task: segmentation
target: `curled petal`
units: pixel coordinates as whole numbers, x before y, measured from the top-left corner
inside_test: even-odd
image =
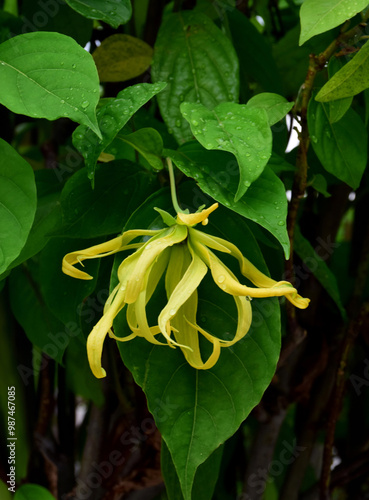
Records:
[[[245,287],[239,283],[239,286],[244,287],[244,293],[238,293],[238,295],[248,295],[252,297],[285,296],[293,305],[299,308],[304,309],[308,307],[310,300],[302,297],[298,294],[296,289],[287,281],[282,281],[278,282],[267,276],[257,269],[249,260],[245,258],[240,250],[233,244],[221,238],[211,236],[191,228],[191,232],[196,232],[195,236],[196,241],[200,242],[205,246],[224,252],[229,253],[239,261],[241,273],[259,288]],[[223,274],[226,279],[226,275],[220,271],[217,280],[214,278],[219,287],[229,293],[234,293],[227,290],[226,280],[223,280]],[[209,259],[209,266],[212,259],[213,261],[214,272],[220,269],[215,260],[222,266],[229,271],[211,251],[208,251]]]
[[[205,209],[198,213],[190,214],[178,213],[177,216],[177,221],[180,225],[181,223],[186,225],[191,226],[195,225],[201,222],[205,225],[207,224],[207,219],[209,214],[213,212],[219,206],[217,202],[211,206],[209,208]]]
[[[290,294],[296,294],[297,292],[289,282],[274,282],[273,287],[263,288],[255,288],[246,286],[239,283],[239,282],[232,272],[208,249],[202,245],[196,244],[196,249],[210,268],[214,280],[218,287],[228,294],[239,296],[262,297],[284,296]]]
[[[82,261],[88,259],[98,258],[110,255],[120,251],[132,248],[138,248],[143,245],[140,243],[127,246],[130,242],[137,237],[147,235],[153,235],[158,233],[158,231],[144,230],[131,230],[133,231],[128,231],[113,239],[108,241],[88,248],[83,250],[80,250],[69,253],[63,258],[62,267],[62,271],[66,274],[72,277],[87,280],[94,279],[89,274],[75,268],[74,265],[79,263],[83,266]]]

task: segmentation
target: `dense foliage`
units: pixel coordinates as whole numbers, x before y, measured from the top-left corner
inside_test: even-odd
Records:
[[[1,431],[0,495],[3,500],[99,499],[214,500],[364,500],[369,495],[369,336],[369,227],[368,223],[369,181],[367,166],[369,102],[369,5],[361,0],[43,0],[0,0],[0,337]]]

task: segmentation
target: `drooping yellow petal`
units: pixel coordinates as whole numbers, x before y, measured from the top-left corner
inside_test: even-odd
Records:
[[[105,338],[112,326],[115,317],[124,306],[124,297],[125,291],[118,290],[106,313],[104,313],[102,317],[94,327],[88,337],[87,342],[87,351],[90,367],[95,377],[102,378],[106,376],[106,373],[101,364],[102,351]]]
[[[201,242],[204,246],[212,248],[216,250],[229,253],[239,261],[241,273],[259,288],[246,287],[242,295],[248,295],[252,297],[284,296],[294,305],[299,308],[304,309],[309,305],[310,299],[301,297],[291,283],[284,281],[278,282],[267,276],[257,269],[249,260],[245,258],[240,250],[233,244],[221,238],[211,236],[191,228],[190,233],[196,242]],[[225,291],[226,284],[223,280],[223,272],[218,277],[221,288]],[[223,265],[212,252],[209,251],[209,255],[211,254],[222,265]],[[251,292],[246,294],[246,288]],[[220,267],[214,264],[217,269]],[[271,292],[268,294],[268,288]]]
[[[190,264],[180,280],[172,291],[167,289],[167,294],[170,294],[167,305],[163,309],[159,315],[158,322],[159,327],[162,333],[167,337],[170,330],[170,321],[176,314],[179,309],[189,298],[197,288],[207,272],[207,267],[199,256],[188,246],[192,259]],[[177,252],[177,248],[172,250]],[[166,281],[167,287],[168,285],[168,281]],[[169,277],[170,280],[171,273]]]
[[[173,323],[178,330],[175,336],[178,341],[187,345],[190,349],[182,350],[187,361],[193,368],[197,369],[206,370],[211,368],[215,365],[219,358],[221,349],[221,344],[219,339],[211,335],[197,325],[196,320],[197,303],[198,301],[197,290],[192,295],[181,308],[179,312],[175,317]],[[199,331],[212,345],[212,352],[205,362],[203,361],[199,342]]]
[[[140,256],[127,284],[127,291],[125,299],[127,303],[133,303],[137,299],[138,295],[142,289],[145,276],[151,265],[164,250],[169,247],[177,244],[183,241],[186,237],[188,232],[186,226],[175,225],[163,230],[162,236],[155,238],[151,238],[140,250]]]
[[[181,223],[186,225],[191,226],[195,225],[201,222],[205,225],[207,224],[207,219],[210,214],[211,213],[219,206],[217,202],[211,206],[209,208],[205,209],[198,213],[189,214],[179,213],[177,215],[177,221],[180,225]]]
[[[86,273],[74,267],[75,264],[79,263],[83,265],[82,261],[89,259],[98,258],[110,255],[120,251],[132,248],[138,248],[143,244],[141,243],[134,244],[128,247],[128,243],[137,237],[148,235],[154,235],[158,233],[158,231],[144,230],[131,230],[133,231],[128,231],[113,239],[108,241],[88,248],[83,250],[79,250],[66,254],[63,259],[62,266],[62,271],[66,274],[72,277],[85,280],[93,279],[93,277]]]
[[[196,316],[198,300],[197,295],[196,289],[186,302],[180,307],[175,315],[170,321],[170,325],[174,333],[174,337],[178,343],[188,347],[181,349],[188,363],[193,367],[197,369],[208,369],[214,366],[220,355],[220,344],[218,339],[211,337],[210,341],[213,345],[213,351],[205,363],[203,362],[200,350],[198,331],[196,325]],[[171,256],[166,275],[166,280],[165,285],[168,298],[172,295],[177,286],[180,282],[191,264],[192,256],[187,246],[171,248]]]

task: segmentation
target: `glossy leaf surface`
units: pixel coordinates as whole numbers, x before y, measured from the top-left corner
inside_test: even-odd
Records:
[[[183,103],[181,107],[181,112],[190,125],[193,134],[200,143],[208,150],[221,150],[231,152],[237,159],[240,171],[240,180],[235,197],[235,201],[239,200],[245,193],[252,183],[259,177],[266,165],[271,154],[272,144],[272,135],[269,124],[268,115],[264,109],[232,103],[223,103],[211,110],[199,104]]]
[[[91,55],[86,51],[71,38],[57,33],[37,32],[17,36],[0,45],[0,78],[2,82],[0,93],[0,102],[14,112],[37,118],[45,118],[49,120],[54,120],[61,117],[67,117],[92,129],[95,134],[100,135],[95,112],[96,106],[99,99],[99,82],[96,68]]]
[[[154,81],[168,81],[168,86],[158,97],[159,106],[164,120],[178,142],[182,143],[192,138],[192,134],[189,126],[182,116],[179,109],[181,103],[185,101],[196,103],[201,103],[211,109],[221,102],[238,100],[239,87],[238,66],[238,60],[234,49],[229,40],[215,24],[204,14],[186,11],[168,15],[160,30],[155,46],[152,75]]]

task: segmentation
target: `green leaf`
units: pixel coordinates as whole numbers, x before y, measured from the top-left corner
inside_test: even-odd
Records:
[[[319,174],[315,174],[311,181],[307,184],[309,185],[313,185],[311,186],[317,191],[322,194],[326,197],[330,197],[331,195],[327,190],[327,181],[325,177],[323,175]]]
[[[73,143],[77,150],[84,156],[90,180],[94,178],[94,174],[97,161],[100,155],[113,140],[117,134],[124,126],[136,111],[153,97],[164,89],[167,84],[162,83],[150,84],[143,83],[131,86],[119,92],[116,98],[103,103],[97,112],[98,121],[101,129],[102,137],[100,141],[91,130],[84,125],[77,127],[73,134]]]
[[[233,153],[237,159],[240,170],[240,180],[235,197],[235,201],[239,201],[253,182],[259,177],[266,165],[271,154],[272,146],[272,136],[266,112],[261,108],[254,109],[250,107],[233,103],[222,103],[212,110],[208,109],[200,104],[182,103],[181,108],[182,114],[190,124],[192,132],[199,142],[208,150],[217,149]]]
[[[251,98],[247,103],[247,106],[259,108],[263,109],[266,111],[269,121],[269,125],[271,126],[278,122],[285,117],[287,113],[291,110],[294,105],[294,102],[289,102],[282,96],[277,94],[271,93],[260,93]]]
[[[281,77],[272,53],[272,47],[267,38],[261,34],[247,17],[236,9],[231,9],[227,8],[227,13],[233,44],[239,59],[240,67],[241,89],[243,92],[249,87],[251,83],[257,82],[262,90],[270,92],[276,92],[280,93],[282,89]]]
[[[154,58],[152,68],[152,75],[153,81],[168,81],[168,86],[158,97],[161,113],[168,127],[173,133],[178,142],[184,142],[192,138],[190,128],[182,116],[179,109],[182,101],[201,103],[211,109],[223,101],[237,101],[239,89],[238,62],[235,51],[230,41],[214,23],[204,14],[187,11],[181,11],[167,16],[160,29],[154,49]]]
[[[327,31],[341,24],[366,8],[368,4],[366,0],[358,0],[354,2],[351,0],[305,0],[301,7],[300,13],[301,23],[300,46],[312,37],[316,35]]]
[[[119,153],[119,143],[123,142],[131,146],[143,156],[154,170],[158,171],[163,168],[162,158],[163,146],[163,141],[161,135],[154,128],[144,128],[130,134],[124,134],[123,131],[118,134],[115,139],[105,151],[115,156],[116,159],[122,158]],[[123,149],[123,154],[127,154],[126,153]]]
[[[351,106],[353,100],[353,96],[349,97],[335,100],[329,102],[329,119],[330,123],[334,123],[340,120],[348,110]],[[328,67],[328,72],[329,78],[332,78],[334,74],[338,72],[343,66],[342,60],[335,57],[332,57],[329,62]]]
[[[0,274],[2,274],[20,253],[25,244],[35,216],[37,200],[36,197],[36,189],[33,171],[29,164],[8,144],[0,138],[0,175],[1,179],[0,188]]]
[[[119,28],[117,27],[128,22],[132,15],[132,8],[130,0],[65,0],[75,11],[90,19],[99,20],[106,22],[114,28]]]
[[[121,232],[125,223],[131,214],[151,193],[156,182],[155,177],[137,165],[127,160],[118,160],[105,165],[101,165],[96,172],[96,186],[93,190],[85,169],[76,172],[67,182],[63,190],[60,202],[62,210],[63,220],[63,227],[56,231],[53,235],[85,238],[89,238]]]
[[[359,185],[367,162],[367,132],[363,122],[357,113],[351,109],[345,114],[341,120],[333,124],[329,122],[328,108],[327,104],[317,102],[313,97],[309,102],[308,113],[308,124],[311,141],[314,150],[324,168],[339,179],[345,182],[355,190]]]
[[[153,50],[148,44],[138,38],[133,37],[125,34],[115,34],[105,39],[98,48],[94,51],[93,56],[99,73],[100,81],[105,82],[116,82],[127,81],[140,75],[148,69],[151,63]]]
[[[369,44],[367,41],[354,57],[330,78],[328,82],[322,87],[316,97],[316,100],[323,102],[331,101],[353,96],[368,88],[369,86]]]
[[[316,252],[310,243],[301,233],[300,228],[296,225],[294,239],[294,249],[303,262],[304,266],[308,267],[320,283],[336,304],[341,314],[343,319],[347,319],[347,315],[342,303],[340,294],[335,276],[326,263]]]
[[[2,83],[0,93],[0,102],[14,112],[37,118],[45,118],[49,120],[55,120],[61,117],[68,117],[72,120],[90,127],[100,137],[100,133],[97,123],[95,110],[99,97],[99,83],[97,71],[91,55],[75,42],[72,38],[58,33],[37,32],[17,36],[0,45],[0,79]]]
[[[171,157],[179,169],[186,175],[194,178],[203,192],[207,194],[230,209],[248,219],[252,220],[266,229],[279,241],[283,248],[287,259],[289,255],[289,241],[286,228],[287,200],[283,183],[270,168],[266,168],[257,180],[251,186],[243,198],[237,202],[234,201],[234,193],[238,183],[238,170],[236,162],[229,153],[218,151],[206,151],[197,143],[193,142],[181,146],[177,152],[166,150],[166,154]]]
[[[42,296],[45,303],[52,312],[60,321],[66,325],[70,323],[76,328],[80,321],[80,314],[84,299],[94,291],[96,286],[100,260],[96,259],[89,260],[84,266],[87,273],[94,278],[90,280],[79,280],[66,275],[62,271],[62,260],[65,255],[70,252],[87,248],[102,242],[102,241],[65,238],[52,238],[40,254],[40,259],[38,279],[40,283]],[[96,316],[99,314],[95,311]]]
[[[252,300],[253,324],[244,339],[230,348],[224,348],[216,365],[211,370],[195,370],[186,362],[180,349],[153,345],[139,338],[126,343],[119,343],[119,348],[124,362],[146,394],[149,408],[168,447],[181,484],[184,500],[190,500],[196,470],[219,446],[235,432],[262,396],[274,373],[280,349],[280,318],[278,301],[274,299]],[[235,331],[237,313],[231,296],[223,293],[213,282],[210,274],[199,289],[198,321],[203,328],[215,335]],[[232,240],[259,269],[267,271],[260,252],[251,232],[242,218],[224,209],[218,209],[209,219],[209,232]],[[166,208],[170,203],[168,191],[165,197],[163,191],[154,196],[134,214],[126,228],[140,227],[140,220],[145,220],[147,224],[152,220],[152,205]],[[194,202],[193,184],[180,189],[180,197],[190,205]],[[116,335],[126,334],[125,313],[117,317],[115,328]],[[157,318],[161,308],[155,300],[149,306],[153,318]],[[157,299],[161,303],[163,293],[159,293]],[[116,258],[115,269],[122,258]]]
[[[192,492],[192,498],[199,500],[212,500],[214,491],[218,477],[222,456],[223,446],[221,446],[215,450],[205,462],[200,465],[196,472]],[[162,440],[161,453],[161,470],[165,483],[167,495],[169,500],[183,500],[183,497],[178,477],[168,448],[164,440]]]
[[[54,496],[47,490],[43,487],[35,484],[24,484],[18,487],[14,496],[14,500],[55,500]]]
[[[11,309],[16,319],[24,330],[31,343],[37,346],[52,358],[61,363],[63,357],[64,351],[68,344],[71,337],[69,330],[61,323],[49,309],[42,298],[37,280],[37,268],[34,264],[26,267],[21,267],[14,269],[9,278],[9,290]]]
[[[50,238],[49,234],[61,225],[61,211],[59,199],[60,197],[60,192],[47,192],[43,193],[43,184],[49,181],[53,181],[55,177],[55,172],[48,170],[35,171],[36,182],[38,197],[36,214],[29,234],[25,245],[19,255],[8,267],[8,271],[12,269],[35,255],[44,248]],[[0,279],[3,277],[0,274]]]

